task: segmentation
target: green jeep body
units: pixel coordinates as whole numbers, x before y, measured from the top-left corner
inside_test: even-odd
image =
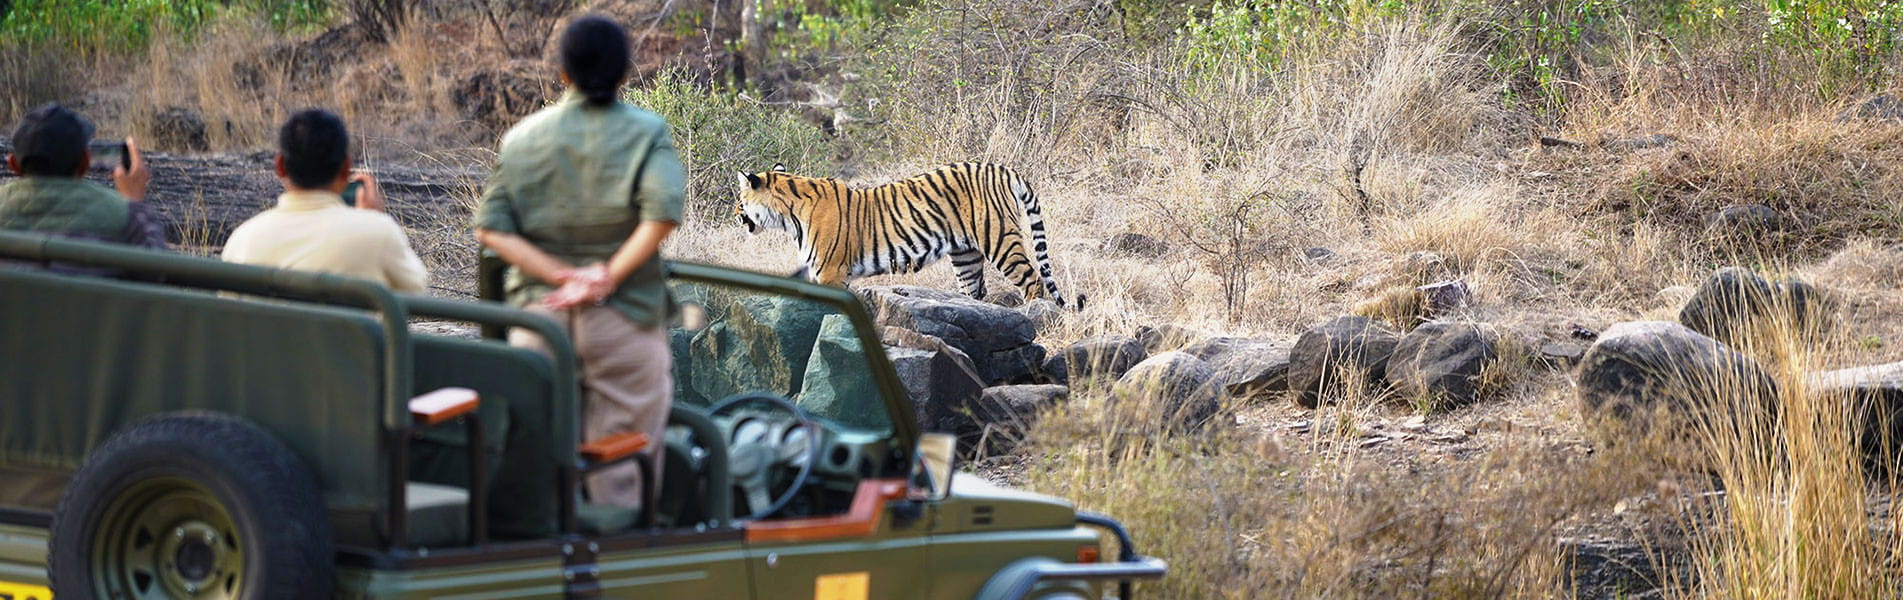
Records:
[[[677,393],[659,505],[641,513],[585,503],[576,481],[592,465],[579,457],[578,392],[572,351],[564,333],[548,320],[493,302],[460,302],[401,295],[365,281],[0,231],[0,596],[19,600],[49,593],[48,548],[53,536],[111,536],[110,523],[56,524],[62,500],[97,450],[139,423],[172,415],[215,414],[246,422],[281,443],[314,480],[334,549],[334,596],[382,598],[674,597],[679,598],[945,598],[1100,597],[1102,582],[1161,577],[1162,562],[1138,556],[1115,521],[1078,512],[1065,502],[923,467],[914,412],[862,304],[849,291],[755,273],[691,264],[670,265],[674,295],[706,312],[710,324],[674,330]],[[492,335],[512,326],[532,329],[549,340],[553,359],[489,339],[466,339],[412,332],[410,320],[423,317],[477,324]],[[446,386],[476,391],[481,406],[460,421],[425,427],[409,414],[408,399]],[[708,415],[707,406],[729,393],[769,395],[798,405],[810,433],[792,416],[738,403],[730,414]],[[784,507],[761,519],[735,517],[737,502],[759,511],[762,497],[733,493],[741,472],[759,474]],[[53,274],[31,267],[47,261],[111,267],[164,283]],[[222,591],[191,587],[197,597],[259,597],[233,577]],[[140,581],[132,597],[179,595],[145,574]],[[163,516],[142,515],[126,523],[185,535]],[[262,560],[233,550],[232,569],[256,577]],[[1115,534],[1116,560],[1094,561],[1104,530]],[[162,555],[126,570],[164,570],[172,556]],[[769,428],[785,439],[747,438]],[[226,537],[272,535],[267,528]]]

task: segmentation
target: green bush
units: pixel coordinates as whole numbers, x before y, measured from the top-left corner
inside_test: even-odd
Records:
[[[736,173],[767,171],[777,162],[798,174],[820,176],[830,173],[832,141],[818,128],[791,111],[750,101],[733,92],[691,82],[682,72],[663,72],[649,87],[629,90],[626,101],[663,116],[672,127],[673,138],[688,172],[688,213],[701,218],[718,218],[731,209],[736,190]]]
[[[248,0],[239,2],[212,0],[15,0],[0,18],[0,45],[72,52],[87,58],[139,50],[148,45],[161,30],[188,37],[214,20],[229,15],[261,15],[281,31],[328,23],[331,17],[327,0]]]

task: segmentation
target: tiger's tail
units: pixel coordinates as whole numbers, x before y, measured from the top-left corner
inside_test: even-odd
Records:
[[[1046,290],[1060,308],[1066,304],[1055,282],[1051,265],[1048,256],[1048,243],[1039,201],[1035,193],[1021,177],[1014,175],[1011,179],[1012,192],[1020,205],[1029,228],[1033,254],[1039,276]],[[1075,309],[1082,310],[1086,297],[1080,293],[1077,297]]]

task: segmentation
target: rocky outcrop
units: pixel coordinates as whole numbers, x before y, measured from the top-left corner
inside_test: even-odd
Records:
[[[1400,338],[1387,364],[1385,375],[1390,384],[1405,397],[1425,400],[1428,406],[1436,408],[1465,405],[1477,399],[1481,392],[1476,382],[1482,370],[1497,358],[1498,335],[1491,330],[1474,324],[1438,321],[1423,324]]]
[[[1192,431],[1200,429],[1218,412],[1221,394],[1213,383],[1214,369],[1205,362],[1185,352],[1172,351],[1150,356],[1125,373],[1114,386],[1113,393],[1120,401],[1148,401],[1148,411],[1159,419],[1166,431]]]
[[[1355,374],[1362,381],[1370,383],[1377,381],[1385,374],[1386,364],[1400,338],[1395,332],[1365,317],[1345,316],[1311,328],[1303,333],[1291,350],[1287,381],[1299,405],[1312,408],[1319,405],[1322,395],[1337,391],[1345,379],[1358,379],[1344,375]]]
[[[1080,340],[1065,348],[1060,354],[1064,369],[1064,380],[1070,386],[1095,380],[1116,380],[1148,356],[1143,347],[1136,339],[1124,336],[1098,336]]]
[[[1006,383],[1027,382],[1034,378],[1045,358],[1045,348],[1034,343],[1037,328],[1027,316],[1011,309],[979,301],[951,292],[913,286],[872,286],[860,290],[878,325],[907,329],[935,337],[965,353],[970,359],[981,381],[987,383]]]
[[[798,405],[811,412],[825,415],[848,426],[877,429],[887,426],[886,408],[881,402],[882,395],[866,364],[865,353],[851,321],[844,315],[834,314],[824,317],[803,373],[803,387],[797,398]]]
[[[1753,360],[1708,337],[1677,323],[1649,321],[1620,323],[1601,333],[1582,359],[1577,374],[1577,393],[1581,411],[1590,419],[1626,424],[1639,432],[1667,431],[1698,423],[1722,423],[1712,418],[1767,420],[1774,413],[1777,391],[1775,381]]]
[[[909,330],[887,327],[881,330],[885,350],[908,394],[922,430],[932,432],[957,432],[965,428],[969,421],[965,411],[980,395],[985,387],[983,380],[974,369],[970,358],[957,348],[934,337]]]

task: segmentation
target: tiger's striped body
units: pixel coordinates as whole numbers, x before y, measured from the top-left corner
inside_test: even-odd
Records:
[[[794,235],[807,277],[817,283],[842,286],[850,279],[869,275],[915,272],[944,257],[951,257],[962,291],[975,299],[985,297],[984,265],[989,262],[1021,289],[1027,299],[1048,296],[1061,306],[1065,303],[1052,277],[1042,216],[1036,195],[1022,178],[1006,167],[980,163],[958,163],[940,167],[911,178],[871,188],[851,189],[838,180],[795,176],[776,166],[774,171],[742,175],[736,214],[755,234],[761,229],[780,229]]]

